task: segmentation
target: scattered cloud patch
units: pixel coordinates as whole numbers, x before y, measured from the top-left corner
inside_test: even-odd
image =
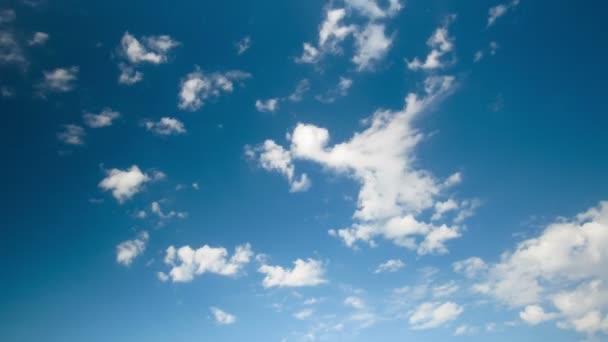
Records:
[[[86,135],[85,129],[80,126],[72,124],[63,125],[63,130],[57,134],[57,138],[64,143],[70,145],[84,145],[84,138]]]
[[[75,84],[78,79],[79,67],[77,66],[71,66],[73,67],[59,68],[49,71],[43,71],[44,79],[38,86],[41,96],[48,92],[62,93],[71,91],[75,88],[76,84]]]
[[[405,263],[399,259],[390,259],[385,262],[380,264],[373,273],[395,272],[405,267]]]
[[[260,112],[275,112],[278,110],[279,106],[279,99],[277,98],[270,98],[272,99],[263,100],[259,100],[261,99],[256,100],[255,105],[256,109]]]
[[[87,126],[91,128],[99,128],[111,126],[114,120],[120,117],[120,113],[109,108],[107,108],[102,110],[99,114],[89,113],[85,113],[83,116],[84,121]]]
[[[224,311],[216,307],[211,307],[210,310],[216,323],[222,325],[230,325],[236,323],[236,316],[235,316]]]
[[[487,27],[490,27],[494,25],[497,19],[501,17],[506,14],[509,10],[513,9],[519,5],[520,0],[513,0],[512,2],[496,5],[498,6],[493,7],[488,10],[488,14]]]
[[[48,33],[42,32],[35,32],[31,39],[28,41],[28,45],[33,46],[40,46],[46,44],[50,37]]]
[[[140,255],[145,251],[147,242],[149,240],[149,236],[148,232],[144,231],[139,234],[137,238],[130,240],[125,241],[116,246],[116,261],[120,264],[124,266],[130,266],[136,257]]]
[[[241,55],[246,52],[250,48],[252,43],[251,38],[250,36],[245,36],[235,44],[236,49],[238,55]]]
[[[184,110],[195,111],[201,108],[207,100],[214,97],[218,97],[223,93],[232,93],[234,89],[234,84],[246,80],[252,76],[250,74],[242,71],[230,71],[223,73],[216,72],[212,73],[204,73],[197,68],[194,72],[188,74],[181,82],[179,96],[179,108]]]
[[[184,134],[187,132],[184,124],[179,120],[175,118],[166,117],[162,117],[160,120],[155,122],[150,120],[146,120],[142,123],[147,130],[163,136],[175,135]]]
[[[444,68],[447,64],[447,62],[442,60],[444,56],[454,49],[454,40],[449,34],[448,28],[452,21],[455,20],[455,16],[453,15],[446,18],[443,25],[435,30],[435,31],[427,41],[427,44],[431,49],[424,61],[421,60],[417,57],[410,61],[406,60],[407,66],[410,70],[431,70]]]
[[[416,330],[424,329],[437,328],[442,326],[458,318],[464,310],[461,306],[452,302],[447,302],[443,303],[437,302],[427,302],[418,306],[410,316],[409,319],[409,323],[412,328]]]

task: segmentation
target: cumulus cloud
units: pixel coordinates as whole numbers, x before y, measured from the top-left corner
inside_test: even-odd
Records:
[[[380,264],[376,269],[374,272],[375,273],[391,272],[395,272],[399,270],[404,267],[405,267],[405,263],[399,259],[390,259],[385,262]]]
[[[251,74],[241,71],[229,71],[225,73],[213,72],[215,73],[204,73],[197,68],[194,72],[188,74],[181,82],[179,97],[179,108],[184,110],[195,111],[201,108],[207,100],[213,97],[218,97],[223,93],[232,93],[234,89],[234,84],[250,78]]]
[[[294,313],[294,317],[299,320],[304,320],[310,318],[314,312],[314,310],[310,309],[304,309],[304,310]]]
[[[534,318],[554,318],[553,314],[546,314],[536,306],[553,306],[560,318],[558,325],[563,328],[570,328],[587,334],[608,333],[608,320],[606,316],[608,312],[608,270],[605,266],[608,262],[608,202],[601,202],[598,206],[590,209],[570,219],[562,219],[548,225],[539,236],[525,240],[519,243],[514,251],[503,253],[500,261],[490,267],[486,281],[479,284],[480,290],[513,307],[525,307],[522,318],[534,322]]]
[[[102,110],[99,114],[89,113],[85,113],[83,116],[84,121],[87,126],[91,128],[99,128],[111,126],[114,120],[120,117],[120,113],[109,108],[107,108]]]
[[[137,165],[134,165],[130,168],[125,170],[115,169],[106,170],[106,176],[98,185],[103,191],[111,191],[113,196],[120,204],[127,200],[131,198],[140,191],[145,183],[158,177],[154,176],[151,177],[147,174],[142,172]]]
[[[222,325],[230,325],[236,323],[236,316],[235,316],[224,311],[216,307],[211,307],[210,310],[216,323]]]
[[[299,192],[306,191],[310,188],[311,184],[306,173],[301,174],[298,178],[295,173],[295,167],[292,158],[292,152],[285,149],[271,140],[266,140],[264,143],[254,148],[250,147],[245,147],[245,153],[249,158],[258,160],[260,166],[266,170],[278,172],[286,177],[290,185],[290,192]]]
[[[260,112],[275,112],[279,107],[279,99],[277,98],[270,98],[272,99],[263,100],[259,100],[261,99],[256,100],[255,105],[256,109]]]
[[[325,271],[322,262],[318,260],[312,259],[305,260],[297,259],[294,263],[294,267],[291,269],[284,268],[280,266],[272,266],[265,264],[261,265],[258,270],[261,273],[265,274],[263,281],[263,285],[265,288],[276,287],[294,287],[315,286],[323,284],[327,282],[324,278]]]
[[[455,16],[448,16],[443,25],[435,30],[435,31],[427,41],[427,45],[431,48],[431,50],[423,62],[417,57],[410,61],[406,60],[407,66],[410,70],[431,70],[444,68],[446,66],[446,62],[442,60],[445,55],[454,49],[453,39],[449,34],[448,30],[450,23],[454,20]]]
[[[447,302],[443,303],[437,302],[425,302],[427,303],[420,304],[409,317],[409,323],[412,328],[417,330],[421,329],[438,328],[458,318],[464,310],[461,306],[452,302]]]
[[[78,66],[71,66],[73,67],[59,68],[49,71],[43,71],[44,79],[38,86],[39,90],[42,95],[47,92],[69,92],[75,88],[75,84],[78,78],[79,68]]]
[[[84,145],[84,138],[86,134],[85,130],[81,127],[77,125],[72,124],[63,125],[63,130],[57,134],[57,138],[64,143],[70,145]]]
[[[178,248],[171,246],[167,248],[164,262],[172,267],[167,275],[175,282],[189,282],[193,280],[195,276],[210,273],[225,276],[235,276],[249,263],[253,253],[249,244],[244,244],[236,247],[232,257],[224,247],[213,247],[205,245],[195,250],[189,246],[185,246]]]
[[[385,56],[392,44],[393,37],[390,37],[385,34],[385,25],[373,23],[368,25],[362,31],[355,33],[355,54],[351,60],[356,64],[359,71],[371,69],[377,61],[381,60]]]
[[[121,40],[120,48],[122,53],[130,63],[136,64],[143,63],[159,64],[167,62],[169,52],[174,48],[181,44],[167,35],[163,35],[142,37],[140,40],[135,37],[128,32],[125,32]]]
[[[142,123],[147,130],[163,136],[183,134],[187,132],[183,122],[175,118],[166,117],[162,117],[159,121],[155,122],[150,120],[146,120]]]
[[[494,24],[498,18],[502,17],[504,15],[510,10],[518,6],[520,1],[518,0],[514,0],[512,1],[504,4],[500,4],[496,6],[491,8],[488,10],[488,14],[487,27],[494,25]]]
[[[426,210],[434,207],[435,198],[448,188],[436,179],[427,171],[415,168],[413,162],[415,148],[424,136],[410,124],[418,115],[434,105],[450,91],[454,80],[451,76],[428,78],[425,83],[425,96],[421,97],[413,93],[407,96],[405,107],[398,111],[379,110],[367,121],[369,128],[355,134],[351,139],[331,146],[329,143],[330,135],[327,129],[308,124],[299,123],[290,135],[291,145],[288,150],[281,147],[271,140],[265,142],[266,150],[270,150],[282,158],[271,158],[282,161],[281,166],[267,167],[271,169],[291,170],[292,160],[306,160],[320,164],[324,169],[348,176],[361,184],[355,215],[352,227],[329,231],[331,235],[339,237],[348,247],[355,247],[358,240],[375,246],[375,238],[382,237],[391,241],[400,246],[415,250],[420,254],[439,253],[447,253],[445,243],[449,240],[459,237],[461,229],[458,225],[428,223],[418,220],[417,216]]]
[[[42,32],[35,32],[31,39],[27,42],[31,46],[38,46],[46,44],[50,37],[48,33]]]
[[[146,244],[149,238],[149,234],[145,231],[144,231],[139,234],[137,238],[130,240],[125,241],[116,246],[116,261],[120,264],[124,266],[130,266],[135,258],[142,254],[146,248]]]
[[[252,43],[251,38],[250,36],[245,36],[235,44],[236,50],[237,48],[237,53],[238,55],[242,55],[244,53],[250,48]]]

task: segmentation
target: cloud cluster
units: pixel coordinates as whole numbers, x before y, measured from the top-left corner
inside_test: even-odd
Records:
[[[446,66],[446,62],[442,61],[443,57],[454,49],[453,37],[450,37],[448,29],[451,22],[455,19],[454,15],[446,17],[443,25],[435,30],[435,31],[427,41],[427,44],[431,49],[424,61],[422,61],[416,57],[411,61],[407,61],[407,67],[411,70],[431,70],[444,68]]]
[[[425,94],[422,98],[413,93],[408,95],[404,109],[395,112],[383,110],[377,112],[368,120],[369,128],[355,134],[350,140],[330,146],[330,135],[327,129],[300,122],[289,136],[292,142],[288,150],[268,139],[259,149],[264,157],[262,164],[267,170],[277,170],[293,180],[293,159],[306,160],[320,164],[324,169],[349,176],[361,185],[353,225],[348,228],[330,230],[330,234],[339,237],[347,246],[354,247],[359,240],[374,246],[376,237],[383,237],[400,246],[416,250],[418,254],[447,253],[445,242],[460,236],[461,229],[457,224],[449,225],[423,222],[417,218],[421,213],[435,208],[436,199],[451,186],[460,180],[459,173],[440,183],[427,171],[416,168],[413,162],[415,148],[424,136],[410,124],[419,115],[433,106],[444,96],[450,92],[454,81],[451,76],[428,78],[425,82]],[[470,205],[463,205],[469,213]]]
[[[211,73],[204,73],[196,67],[196,70],[188,74],[181,82],[179,96],[179,108],[184,110],[195,111],[201,108],[207,100],[213,97],[218,97],[223,93],[232,93],[234,89],[234,85],[251,77],[251,74],[241,71],[235,70],[222,73],[217,72]]]
[[[155,65],[167,63],[169,58],[169,53],[176,47],[180,45],[180,43],[167,35],[149,36],[142,37],[138,39],[128,32],[124,32],[119,49],[119,54],[127,61],[119,63],[119,68],[121,72],[119,78],[119,83],[130,85],[138,82],[143,79],[143,73],[139,71],[135,70],[134,66],[142,64],[151,64]]]
[[[243,267],[249,263],[253,253],[249,244],[238,245],[231,257],[225,247],[213,247],[205,245],[195,250],[189,246],[185,246],[178,248],[171,246],[167,248],[164,262],[172,268],[166,277],[175,282],[189,282],[193,280],[195,276],[210,273],[226,276],[235,276],[241,271]]]
[[[313,64],[319,62],[323,56],[330,54],[338,54],[342,53],[341,43],[350,36],[354,37],[355,43],[354,48],[355,52],[351,60],[356,66],[358,71],[369,70],[386,55],[392,44],[394,38],[386,33],[386,24],[382,21],[397,14],[403,7],[399,0],[390,0],[387,8],[383,9],[373,0],[345,0],[346,8],[334,8],[330,7],[326,10],[324,19],[319,28],[317,45],[306,41],[303,45],[303,53],[295,62]],[[361,25],[344,23],[353,13],[364,18],[365,24]]]

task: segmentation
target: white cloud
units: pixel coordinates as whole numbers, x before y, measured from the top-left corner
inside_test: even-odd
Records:
[[[86,134],[85,130],[81,127],[76,125],[68,124],[63,126],[64,130],[57,134],[57,138],[64,143],[70,145],[84,145],[84,138]]]
[[[433,220],[437,220],[441,219],[442,215],[447,212],[455,210],[459,208],[458,202],[451,198],[443,202],[436,202],[435,205],[435,212],[432,217],[431,219]]]
[[[31,39],[27,42],[31,46],[37,46],[46,44],[50,37],[48,33],[42,32],[35,32]]]
[[[608,264],[608,202],[601,202],[598,206],[578,215],[571,219],[561,219],[547,226],[539,236],[522,241],[512,252],[503,253],[500,262],[491,266],[487,279],[483,285],[487,293],[499,300],[514,307],[522,307],[532,305],[553,305],[563,320],[557,323],[560,327],[571,328],[583,333],[592,334],[601,332],[608,333],[608,319],[604,318],[608,311],[608,269],[604,266]],[[534,308],[523,311],[528,318],[540,313]]]
[[[292,287],[315,286],[323,284],[327,282],[323,277],[325,272],[322,262],[318,260],[312,259],[305,260],[297,259],[294,263],[294,267],[291,269],[287,269],[280,266],[272,266],[265,264],[261,265],[258,270],[261,273],[265,274],[263,281],[263,285],[265,288],[276,287]]]
[[[235,45],[237,52],[238,55],[242,55],[244,53],[250,48],[252,43],[251,40],[250,36],[245,36],[245,37],[238,41]]]
[[[340,25],[346,15],[345,9],[328,9],[326,13],[326,17],[323,23],[321,24],[319,32],[319,46],[324,47],[326,46],[330,49],[334,49],[337,43],[343,40],[355,30],[355,26],[351,25],[348,26]]]
[[[416,56],[411,62],[406,60],[408,68],[411,70],[421,70],[419,69],[427,70],[440,69],[446,67],[446,62],[442,61],[443,56],[452,51],[454,47],[453,39],[449,34],[448,28],[450,24],[455,18],[455,16],[448,16],[442,27],[437,28],[431,37],[427,40],[427,44],[431,49],[431,50],[424,61],[419,60]]]
[[[146,244],[149,238],[149,235],[145,230],[138,235],[137,239],[129,240],[125,241],[116,246],[116,261],[120,264],[124,266],[130,266],[135,258],[142,254],[146,248]]]
[[[176,135],[183,134],[187,132],[183,122],[175,118],[166,117],[162,117],[159,121],[155,122],[150,120],[144,120],[143,124],[147,130],[153,132],[157,134],[166,136],[169,135]]]
[[[493,25],[496,21],[499,18],[506,14],[510,9],[514,8],[519,5],[519,0],[514,0],[509,3],[504,4],[500,4],[494,7],[490,8],[488,12],[488,16],[487,27],[489,27]]]
[[[300,102],[303,98],[304,94],[310,89],[310,83],[308,79],[301,79],[303,80],[299,81],[294,92],[287,97],[288,100],[292,102]]]
[[[353,80],[347,77],[341,76],[336,87],[326,92],[326,94],[316,96],[317,100],[324,103],[333,103],[337,97],[342,96],[347,96],[349,91],[353,84]]]
[[[487,265],[481,258],[475,257],[470,258],[453,263],[453,270],[458,273],[463,273],[466,277],[470,278],[474,278],[477,274],[483,271],[487,270]]]
[[[260,112],[275,112],[279,107],[279,99],[277,98],[270,98],[272,99],[263,100],[259,100],[261,99],[256,100],[255,105],[256,109]]]
[[[330,234],[341,238],[347,246],[354,247],[359,240],[374,246],[374,239],[379,236],[389,240],[400,246],[416,250],[419,254],[446,253],[445,242],[460,236],[460,227],[456,225],[436,225],[419,221],[416,217],[424,211],[435,206],[435,198],[448,188],[438,181],[427,171],[415,168],[413,164],[415,148],[424,136],[410,124],[418,115],[434,105],[452,89],[453,77],[429,77],[425,82],[425,97],[420,97],[413,93],[407,96],[404,109],[397,111],[379,110],[367,121],[369,128],[355,134],[351,140],[329,146],[330,135],[327,129],[308,124],[299,123],[289,136],[292,143],[288,151],[271,140],[264,142],[265,150],[272,150],[277,156],[269,159],[283,161],[266,169],[279,170],[289,178],[294,160],[305,160],[319,163],[323,168],[352,178],[361,184],[354,221],[351,227],[337,230],[330,230]],[[249,149],[249,154],[255,155],[255,150]]]
[[[197,249],[193,249],[189,246],[184,246],[178,249],[173,246],[168,247],[166,251],[166,255],[164,260],[166,264],[172,266],[169,275],[173,282],[191,282],[195,276],[210,273],[226,276],[234,276],[238,274],[244,266],[248,264],[253,254],[250,244],[244,244],[236,247],[233,255],[229,257],[228,251],[223,247],[211,247],[207,245]]]
[[[477,332],[477,329],[468,325],[459,325],[454,331],[454,335],[457,336],[471,335]]]
[[[221,73],[217,72],[206,74],[201,71],[197,68],[194,72],[190,73],[182,80],[179,95],[179,108],[186,110],[195,111],[202,107],[207,99],[214,97],[218,97],[223,93],[229,93],[233,92],[235,82],[239,82],[252,77],[249,73],[238,71],[229,71],[225,73]]]
[[[153,179],[149,175],[142,173],[137,164],[126,170],[112,169],[106,171],[106,177],[100,182],[98,186],[105,191],[111,191],[115,199],[120,203],[122,203],[132,197],[139,192],[145,183]]]
[[[229,325],[233,324],[237,321],[236,316],[235,316],[215,307],[211,307],[210,310],[216,323],[222,325]]]
[[[356,309],[364,309],[365,307],[365,303],[360,297],[354,296],[350,296],[346,298],[345,297],[344,304],[346,305]]]
[[[157,272],[157,276],[160,281],[165,282],[169,280],[169,276],[163,272]]]
[[[128,65],[124,63],[119,63],[119,68],[121,72],[119,76],[119,83],[122,84],[131,85],[139,82],[143,80],[143,73],[134,69],[133,67]]]
[[[352,61],[356,64],[359,71],[371,69],[374,65],[374,64],[385,56],[392,44],[393,37],[386,36],[385,31],[385,25],[373,23],[367,25],[364,30],[360,31],[355,34],[355,56],[353,56]]]
[[[376,19],[393,16],[397,14],[403,7],[403,5],[400,0],[389,0],[389,5],[385,10],[379,7],[376,0],[345,0],[346,4],[359,12],[363,15],[368,17],[371,19]]]
[[[17,41],[16,37],[12,32],[8,31],[0,31],[0,64],[12,64],[23,65],[27,63],[26,59],[23,52],[21,45]]]
[[[109,108],[103,110],[99,114],[89,113],[85,113],[83,116],[84,121],[87,126],[91,128],[100,128],[104,127],[111,126],[114,120],[120,117],[120,113]]]
[[[399,259],[390,259],[385,262],[380,264],[376,269],[374,272],[375,273],[391,272],[395,272],[404,267],[405,267],[405,263]]]
[[[527,305],[524,310],[519,313],[520,318],[528,324],[531,325],[537,325],[543,322],[554,319],[557,315],[554,313],[546,313],[543,308],[537,305]]]
[[[409,318],[409,324],[414,329],[422,329],[437,328],[442,326],[449,322],[454,320],[460,316],[464,310],[461,306],[452,302],[438,303],[440,302],[426,302],[418,306]]]
[[[342,96],[346,96],[348,92],[348,91],[352,86],[353,82],[352,79],[344,77],[341,76],[339,80],[338,87],[339,91]]]
[[[75,83],[78,78],[79,67],[75,66],[64,68],[59,68],[49,71],[43,71],[44,79],[42,83],[38,85],[39,90],[43,93],[47,91],[54,92],[69,92],[75,88]]]
[[[291,192],[299,192],[306,191],[310,188],[311,184],[306,173],[302,173],[299,178],[295,174],[295,167],[292,160],[292,153],[271,140],[266,140],[263,144],[255,148],[247,147],[246,148],[245,152],[250,158],[259,160],[260,166],[266,170],[279,172],[286,177],[289,182]]]
[[[300,320],[304,320],[310,318],[314,312],[314,310],[310,309],[304,309],[304,310],[297,312],[293,315],[296,319]]]
[[[125,32],[121,40],[121,52],[126,57],[129,62],[134,64],[145,63],[159,64],[168,62],[168,53],[174,48],[181,44],[167,35],[151,36],[141,38],[141,41],[136,38],[128,32]]]
[[[303,52],[301,57],[296,58],[296,62],[299,63],[305,63],[309,64],[316,63],[319,59],[320,55],[320,51],[315,47],[309,43],[304,43],[303,46]]]

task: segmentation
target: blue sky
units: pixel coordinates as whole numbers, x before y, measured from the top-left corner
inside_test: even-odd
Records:
[[[0,8],[0,100],[3,204],[0,219],[0,340],[5,341],[391,341],[582,341],[599,341],[608,338],[608,158],[608,143],[604,80],[608,77],[602,33],[605,6],[594,2],[400,0],[119,2],[22,0],[3,2]]]

